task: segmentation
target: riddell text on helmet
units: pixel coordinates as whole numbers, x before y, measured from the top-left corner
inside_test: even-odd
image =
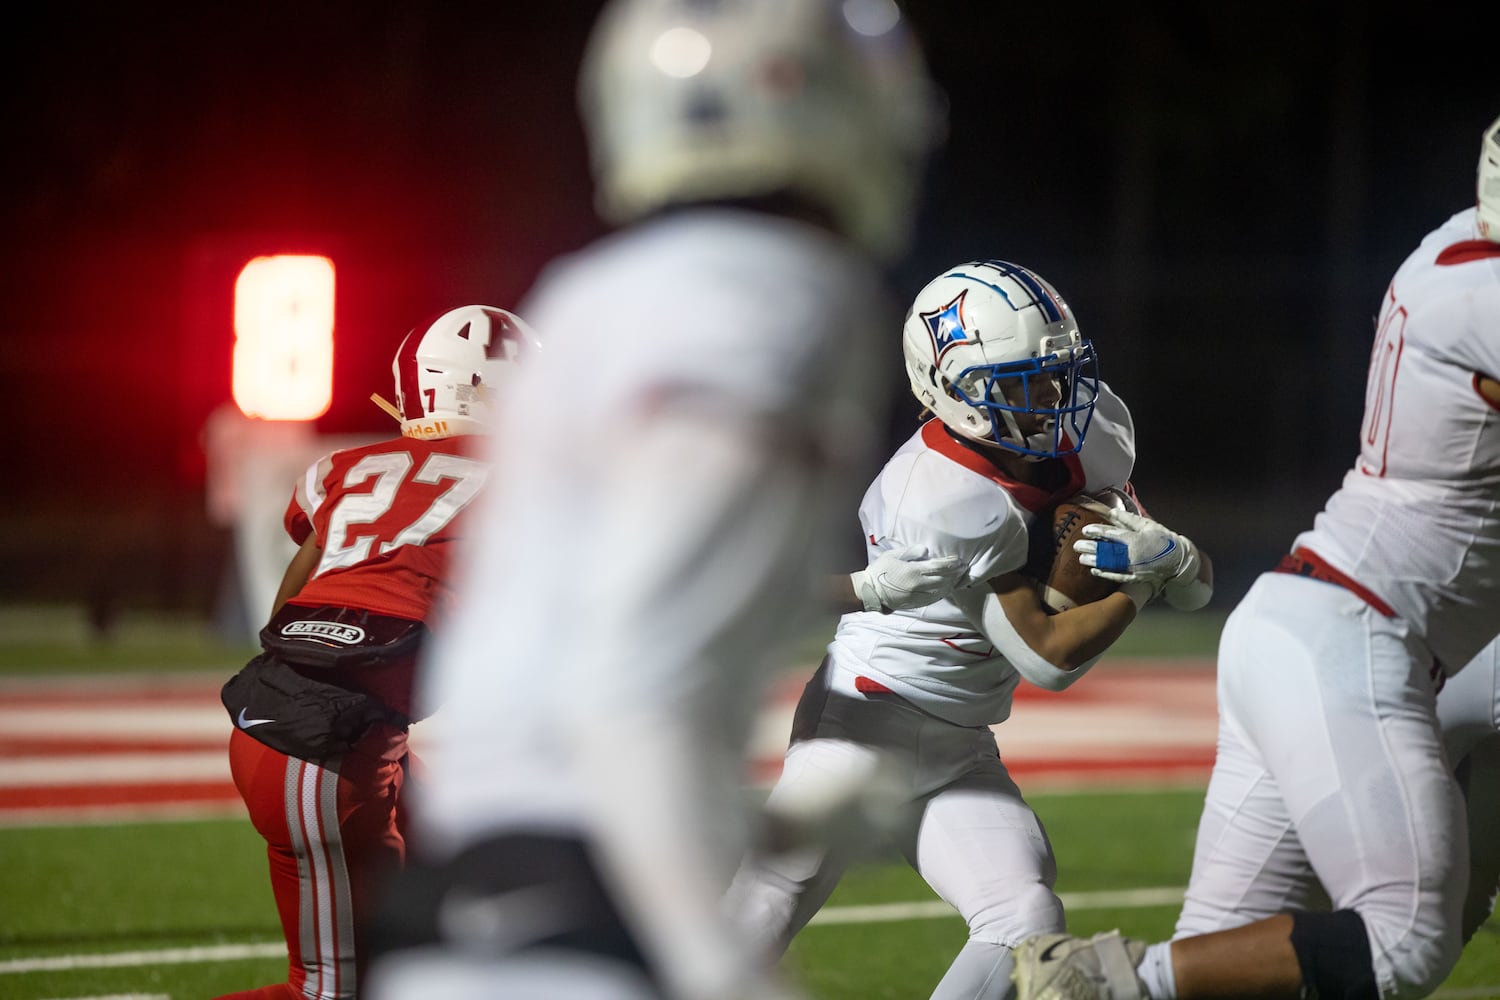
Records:
[[[439,418],[435,418],[418,425],[409,425],[402,428],[402,435],[406,437],[425,439],[451,436],[454,432],[450,428],[447,421]]]

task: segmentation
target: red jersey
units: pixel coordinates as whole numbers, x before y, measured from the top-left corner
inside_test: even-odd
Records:
[[[426,621],[436,604],[440,614],[453,597],[447,575],[452,549],[459,536],[459,516],[483,487],[489,465],[472,456],[482,440],[470,434],[429,440],[402,438],[334,452],[312,464],[296,487],[284,517],[286,529],[299,547],[312,532],[319,540],[323,553],[309,580],[290,602],[298,605],[348,607],[416,621]]]

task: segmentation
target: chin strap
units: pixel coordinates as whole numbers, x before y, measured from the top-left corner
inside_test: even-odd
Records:
[[[404,418],[398,409],[377,392],[372,392],[370,398],[373,402],[387,414],[399,423],[404,422]]]
[[[1032,448],[1030,440],[1022,434],[1012,412],[1008,410],[1001,410],[1001,416],[1008,432],[1008,439],[1011,444],[1024,448]]]
[[[1022,434],[1013,414],[1010,410],[1001,410],[1001,416],[1008,434],[1002,438],[998,433],[998,426],[991,422],[996,431],[996,443],[1011,450],[1022,459],[1031,462],[1043,461],[1051,457],[1058,447],[1056,429],[1040,431],[1029,437]]]

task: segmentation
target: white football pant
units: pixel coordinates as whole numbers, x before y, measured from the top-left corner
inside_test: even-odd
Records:
[[[1399,619],[1388,619],[1339,586],[1287,574],[1261,576],[1227,621],[1220,643],[1218,689],[1220,724],[1218,755],[1199,828],[1190,885],[1176,931],[1177,938],[1239,926],[1290,909],[1320,908],[1320,880],[1334,909],[1354,909],[1364,922],[1382,998],[1425,996],[1448,976],[1460,953],[1460,915],[1468,866],[1463,797],[1445,758],[1438,729],[1431,655]]]
[[[816,737],[792,744],[781,777],[767,800],[767,810],[774,811],[781,796],[795,796],[800,783],[820,781],[820,771],[846,768],[843,756],[876,747],[907,763],[911,794],[883,824],[888,842],[969,925],[969,940],[932,996],[946,1000],[1010,996],[1010,949],[1030,935],[1064,929],[1063,905],[1053,891],[1057,865],[1040,820],[1024,800],[999,757],[993,733],[986,727],[961,727],[936,718],[889,694],[865,695],[854,690],[850,673],[826,667],[811,683],[798,713],[817,712]],[[758,944],[777,956],[824,904],[852,859],[844,851],[810,848],[749,859],[737,875],[727,900]],[[813,700],[826,697],[820,711]]]

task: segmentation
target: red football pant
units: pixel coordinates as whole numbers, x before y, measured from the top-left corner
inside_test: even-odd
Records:
[[[395,761],[356,751],[316,764],[282,754],[236,728],[230,737],[229,753],[232,776],[257,831],[265,838],[273,891],[287,945],[289,964],[288,983],[231,996],[275,1000],[290,997],[341,1000],[354,997],[365,951],[361,943],[362,925],[383,875],[405,862],[404,816],[398,806],[406,757]]]

